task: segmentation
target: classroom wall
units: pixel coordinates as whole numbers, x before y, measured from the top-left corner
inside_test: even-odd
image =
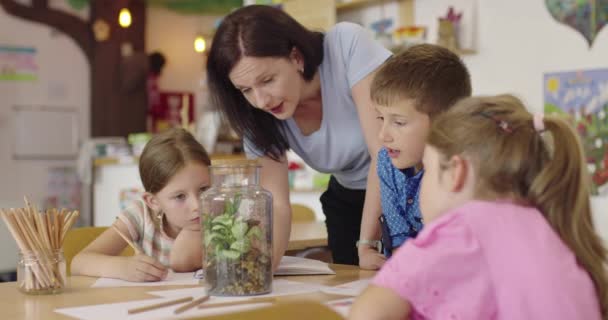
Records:
[[[544,1],[515,0],[477,0],[477,54],[463,57],[471,73],[474,94],[496,94],[506,92],[512,92],[523,98],[533,111],[542,111],[543,101],[542,81],[544,72],[565,71],[583,69],[608,68],[608,28],[604,28],[597,37],[591,49],[578,32],[555,21],[546,8]],[[449,5],[453,4],[456,9],[468,6],[472,0],[417,0],[415,6],[415,18],[417,24],[429,26],[430,41],[435,41],[437,30],[436,17],[445,15]]]
[[[148,7],[147,12],[146,46],[148,52],[159,51],[165,55],[167,61],[160,80],[160,89],[168,91],[188,91],[198,94],[205,89],[201,86],[203,80],[206,60],[205,55],[194,51],[193,43],[198,32],[202,33],[207,40],[211,39],[211,31],[217,17],[180,14],[166,9],[155,7]],[[196,101],[200,111],[200,101]],[[210,40],[206,44],[209,46]]]
[[[44,105],[73,107],[78,109],[80,121],[79,134],[81,139],[88,137],[90,96],[89,81],[89,67],[84,55],[71,39],[45,26],[24,21],[9,15],[0,6],[0,45],[33,47],[37,49],[36,60],[39,66],[38,81],[31,82],[0,81],[0,208],[23,207],[23,195],[27,195],[33,203],[41,203],[47,193],[48,167],[74,165],[76,161],[20,160],[12,160],[12,143],[13,131],[11,114],[13,105]],[[0,252],[3,256],[0,260],[0,273],[16,267],[16,245],[2,221],[0,225]]]

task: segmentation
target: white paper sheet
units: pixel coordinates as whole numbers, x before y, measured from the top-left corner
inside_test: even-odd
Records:
[[[328,294],[342,295],[351,296],[357,296],[361,294],[364,289],[369,285],[370,279],[362,279],[364,280],[359,280],[347,283],[332,287],[326,287],[320,290]]]
[[[248,309],[257,308],[270,305],[270,303],[265,303],[251,304],[239,306],[219,307],[208,309],[199,309],[195,308],[187,311],[177,316],[173,314],[173,311],[182,305],[177,305],[133,315],[128,314],[129,309],[145,306],[175,299],[186,296],[199,297],[206,293],[204,287],[189,288],[147,292],[150,294],[162,297],[163,298],[140,300],[131,302],[97,305],[69,308],[56,309],[55,312],[79,319],[87,320],[110,319],[114,320],[127,319],[131,320],[148,319],[152,320],[159,319],[178,319],[196,316],[205,316],[217,314],[234,312]],[[303,294],[316,292],[328,287],[322,285],[303,283],[281,279],[273,280],[273,288],[272,293],[254,297],[272,297],[296,294]],[[205,304],[245,300],[252,298],[251,296],[245,297],[217,297],[213,296]]]
[[[329,287],[317,284],[296,282],[283,279],[273,279],[272,292],[268,294],[256,296],[257,297],[272,297],[297,294],[305,294],[320,291],[323,289],[328,289]],[[202,295],[207,291],[202,287],[197,287],[195,288],[190,288],[167,290],[151,291],[146,293],[156,296],[170,298],[174,298],[184,296],[198,296]],[[251,296],[243,297],[222,297],[214,296],[206,303],[225,302],[244,300],[251,298]]]
[[[182,273],[176,273],[170,270],[167,277],[165,280],[154,282],[132,282],[119,279],[107,278],[100,278],[90,287],[122,287],[145,286],[160,286],[183,285],[195,285],[199,284],[199,279],[194,277],[194,272]]]
[[[129,309],[137,308],[167,301],[174,300],[175,296],[171,298],[166,298],[150,299],[127,302],[110,304],[94,305],[70,308],[66,308],[56,309],[54,312],[79,319],[88,320],[105,320],[109,319],[116,320],[120,320],[124,319],[131,320],[143,320],[180,319],[198,316],[208,316],[218,314],[234,312],[263,307],[272,305],[269,303],[262,303],[204,309],[193,308],[178,315],[174,315],[173,311],[184,304],[175,305],[131,315],[127,314]],[[193,296],[195,299],[199,296]]]
[[[305,258],[288,256],[284,256],[281,261],[280,264],[275,273],[275,275],[323,275],[327,274],[330,275],[337,274],[329,266],[327,263],[317,260],[309,259]]]
[[[346,318],[354,302],[355,298],[346,298],[344,299],[335,300],[325,303],[325,304],[335,311],[341,315]]]

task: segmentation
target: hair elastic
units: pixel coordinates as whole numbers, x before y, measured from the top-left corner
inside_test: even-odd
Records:
[[[544,118],[544,114],[542,113],[535,113],[533,116],[533,122],[534,128],[538,133],[545,131]]]

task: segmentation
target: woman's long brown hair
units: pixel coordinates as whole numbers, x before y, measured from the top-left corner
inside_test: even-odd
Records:
[[[437,149],[447,160],[454,155],[463,155],[471,160],[478,174],[476,193],[479,197],[508,196],[539,209],[552,227],[575,255],[579,263],[589,274],[594,284],[604,319],[608,319],[608,281],[605,268],[606,250],[594,228],[591,214],[589,189],[590,181],[581,144],[576,133],[564,119],[552,116],[544,117],[544,132],[535,129],[533,115],[528,112],[520,100],[510,94],[491,97],[475,97],[462,100],[433,121],[428,143]]]

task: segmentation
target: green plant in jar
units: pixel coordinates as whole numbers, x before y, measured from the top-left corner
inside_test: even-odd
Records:
[[[262,294],[270,292],[272,280],[271,251],[271,227],[270,214],[272,198],[268,192],[257,186],[257,179],[243,179],[249,172],[241,166],[239,171],[229,166],[230,179],[220,179],[216,177],[227,171],[226,167],[215,168],[216,180],[223,181],[215,188],[211,188],[201,196],[202,206],[202,215],[201,219],[204,250],[204,265],[205,281],[209,287],[210,294],[215,295],[233,296]],[[250,175],[257,178],[257,166],[253,166],[255,175]],[[212,165],[212,174],[215,167]]]

